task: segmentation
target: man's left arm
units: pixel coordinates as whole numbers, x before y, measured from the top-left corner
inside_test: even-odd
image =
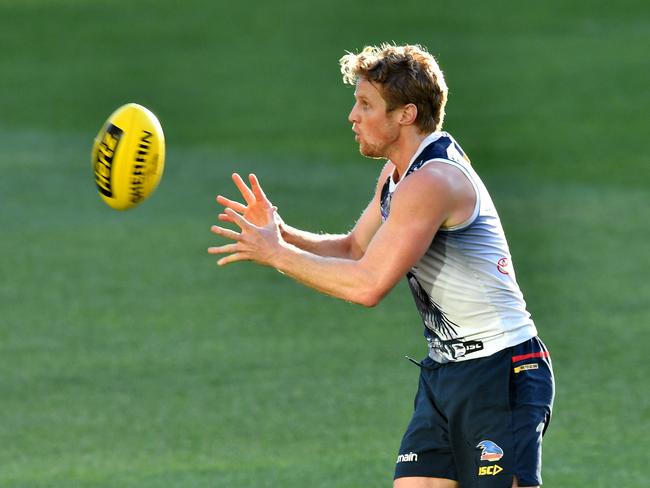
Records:
[[[329,295],[366,306],[374,306],[383,298],[425,253],[439,228],[452,212],[455,200],[454,191],[455,186],[447,171],[433,170],[418,171],[402,181],[392,197],[390,215],[373,236],[364,255],[358,260],[319,256],[300,249],[284,241],[273,218],[264,226],[255,226],[231,209],[224,210],[242,231],[238,232],[213,225],[212,232],[234,241],[230,244],[209,248],[210,254],[227,254],[217,262],[222,265],[243,260],[250,260],[272,267],[305,285]]]

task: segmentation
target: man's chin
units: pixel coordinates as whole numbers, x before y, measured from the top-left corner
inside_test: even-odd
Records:
[[[377,148],[360,145],[359,147],[359,151],[361,155],[368,158],[375,159],[381,159],[385,158]]]

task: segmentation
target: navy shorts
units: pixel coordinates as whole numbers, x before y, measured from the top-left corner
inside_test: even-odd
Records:
[[[419,387],[415,400],[415,411],[402,441],[396,465],[395,478],[415,476],[453,479],[458,481],[462,488],[486,487],[491,488],[510,488],[515,475],[521,487],[541,485],[541,449],[542,439],[550,420],[554,394],[554,379],[548,351],[540,339],[536,337],[518,345],[484,358],[440,364],[428,358],[422,361]]]

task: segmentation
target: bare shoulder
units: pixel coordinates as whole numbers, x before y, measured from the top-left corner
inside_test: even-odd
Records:
[[[398,207],[407,207],[410,213],[419,210],[425,213],[435,213],[441,218],[440,224],[444,226],[452,226],[464,221],[472,215],[476,199],[476,195],[473,185],[461,170],[451,165],[433,161],[405,178],[398,186],[394,194],[391,209]]]
[[[443,164],[437,165],[432,162],[405,177],[400,182],[394,193],[395,197],[417,196],[421,197],[432,194],[434,192],[441,192],[446,193],[453,190],[456,183],[457,175],[449,170]]]

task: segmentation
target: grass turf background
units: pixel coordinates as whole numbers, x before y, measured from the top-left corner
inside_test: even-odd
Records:
[[[204,250],[216,240],[208,231],[218,211],[212,199],[217,192],[233,194],[229,173],[256,171],[287,222],[313,230],[346,231],[370,196],[379,165],[359,157],[346,119],[353,89],[341,86],[337,60],[344,52],[386,40],[425,44],[439,59],[451,88],[446,127],[459,140],[490,188],[509,237],[521,286],[542,335],[552,351],[558,383],[555,417],[545,443],[544,477],[547,486],[645,487],[646,441],[649,435],[647,260],[649,192],[647,119],[650,103],[646,48],[650,40],[650,9],[645,2],[478,2],[381,4],[365,1],[264,2],[118,1],[107,4],[67,0],[0,1],[0,199],[0,487],[194,487],[389,486],[399,440],[410,414],[417,373],[402,355],[421,356],[425,352],[419,323],[406,288],[401,284],[378,308],[367,310],[307,291],[272,271],[245,264],[218,270]],[[127,101],[139,101],[158,114],[167,134],[168,156],[165,177],[152,199],[122,214],[106,208],[96,194],[89,159],[91,140],[110,111]]]

